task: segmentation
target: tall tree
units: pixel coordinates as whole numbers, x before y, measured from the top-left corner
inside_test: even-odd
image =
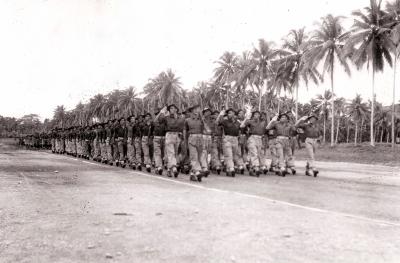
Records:
[[[66,110],[63,104],[59,106],[58,105],[54,111],[53,119],[56,120],[57,125],[60,125],[63,129],[64,125],[66,113]]]
[[[357,145],[358,126],[361,122],[361,126],[363,125],[362,124],[365,120],[367,116],[368,112],[368,107],[367,103],[363,102],[362,98],[358,93],[356,96],[347,107],[348,112],[349,116],[350,116],[355,124],[355,133],[354,144]]]
[[[248,71],[248,72],[252,73],[251,76],[251,83],[255,85],[258,90],[259,98],[258,109],[261,110],[261,104],[263,93],[264,87],[267,88],[267,81],[270,76],[272,69],[271,64],[273,60],[277,58],[280,53],[280,50],[274,48],[274,42],[268,42],[263,39],[259,39],[258,46],[254,48],[252,55],[252,62]]]
[[[121,96],[120,96],[117,103],[118,107],[126,117],[127,117],[136,113],[137,94],[135,88],[132,86],[122,91]]]
[[[395,93],[396,87],[396,75],[397,61],[400,55],[400,0],[395,0],[395,1],[387,3],[386,7],[386,11],[392,23],[391,28],[391,39],[393,44],[392,51],[394,59],[393,66],[393,91],[392,100],[391,121],[391,134],[392,142],[391,140],[392,147],[395,147],[395,101],[396,91]]]
[[[375,73],[378,72],[383,71],[385,62],[385,61],[392,67],[392,59],[390,51],[392,44],[390,37],[390,30],[391,20],[382,8],[381,5],[382,0],[370,0],[370,6],[360,10],[352,12],[352,15],[356,18],[350,32],[350,36],[346,44],[347,53],[352,53],[352,59],[358,69],[362,68],[366,63],[368,68],[372,65],[372,84],[371,105],[370,128],[370,142],[371,146],[375,146],[374,133],[374,121],[375,87]]]
[[[295,88],[295,116],[297,121],[298,115],[298,92],[299,84],[302,79],[307,86],[310,78],[315,84],[318,84],[321,77],[314,64],[306,63],[305,55],[311,45],[306,34],[304,28],[297,30],[291,30],[288,36],[284,39],[283,50],[282,52],[283,58],[279,60],[284,73],[282,77],[286,78],[287,81],[289,81],[291,87],[290,89],[292,93]]]
[[[218,67],[214,69],[214,78],[215,84],[220,87],[226,89],[226,107],[228,107],[229,101],[229,94],[231,86],[231,84],[234,80],[235,73],[237,72],[238,64],[238,59],[237,55],[233,52],[225,52],[219,59],[219,60],[215,62],[218,64]]]
[[[327,90],[321,95],[322,94],[317,95],[317,99],[312,100],[312,108],[313,108],[320,113],[321,118],[323,118],[323,141],[325,144],[326,140],[326,123],[328,119],[329,115],[329,112],[332,107],[332,93],[328,90]],[[335,131],[331,131],[332,134]]]
[[[327,71],[330,75],[332,100],[334,100],[335,93],[334,92],[334,77],[335,67],[338,61],[346,73],[350,75],[350,69],[345,57],[344,50],[344,42],[348,36],[348,34],[344,32],[344,29],[341,23],[342,17],[329,14],[321,19],[321,21],[317,24],[317,28],[313,33],[310,43],[311,47],[307,53],[307,62],[315,67],[320,63],[323,62],[322,77]],[[331,113],[332,120],[331,127],[331,146],[334,146],[334,120],[335,112],[334,105],[332,102]]]
[[[145,100],[155,102],[156,100],[158,108],[171,103],[178,103],[180,107],[182,100],[182,89],[180,80],[171,69],[166,70],[168,71],[163,71],[154,78],[149,80],[149,83],[145,86],[144,91],[146,95]]]

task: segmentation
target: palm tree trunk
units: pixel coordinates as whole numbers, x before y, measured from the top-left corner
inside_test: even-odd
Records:
[[[295,109],[295,117],[297,123],[298,117],[298,85],[296,85],[296,94]]]
[[[261,107],[262,97],[262,85],[259,89],[259,101],[258,110],[261,111]]]
[[[325,144],[326,140],[326,118],[325,117],[327,116],[324,116],[323,129],[323,141]]]
[[[355,126],[356,124],[355,129],[355,133],[354,144],[356,147],[357,143],[357,138],[358,128],[358,124],[356,121]]]
[[[372,91],[371,108],[371,113],[370,130],[370,144],[371,146],[375,146],[374,135],[374,114],[375,96],[375,91],[374,93],[375,87],[375,68],[373,65],[372,72]]]
[[[340,119],[338,118],[337,122],[336,135],[335,144],[339,143],[338,142],[339,129]]]
[[[393,148],[395,145],[395,129],[394,125],[395,105],[395,97],[396,79],[396,73],[397,59],[397,55],[395,52],[393,68],[394,69],[393,78],[393,95],[392,106],[391,123],[391,135],[392,142],[391,144]]]
[[[334,117],[335,113],[334,108],[334,84],[333,80],[334,70],[334,59],[332,59],[331,62],[331,83],[332,101],[332,109],[331,113],[332,117],[331,130],[331,146],[334,146]]]
[[[364,120],[361,120],[360,133],[360,137],[359,135],[360,139],[360,143],[362,143],[363,136],[363,132]]]
[[[382,143],[383,139],[383,126],[381,130],[380,142]]]
[[[278,103],[277,112],[279,115],[280,111],[280,100],[278,97]]]
[[[348,122],[347,125],[348,123],[347,127],[346,142],[347,143],[349,143],[349,138],[350,126]]]

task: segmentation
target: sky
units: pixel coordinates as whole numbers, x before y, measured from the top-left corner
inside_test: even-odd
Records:
[[[84,102],[94,95],[133,86],[140,92],[149,79],[170,68],[179,76],[185,90],[194,87],[198,82],[210,79],[216,66],[215,62],[226,51],[240,52],[254,48],[260,38],[280,43],[290,30],[304,27],[311,32],[317,20],[327,14],[350,16],[352,11],[368,5],[370,0],[254,0],[240,1],[218,0],[148,0],[144,1],[122,0],[0,0],[0,116],[20,117],[34,112],[44,118],[51,118],[56,105],[64,105],[69,111],[80,101]],[[358,92],[365,99],[371,98],[371,75],[366,69],[358,72],[354,69],[350,78],[338,67],[335,76],[335,94],[351,100]],[[392,101],[393,71],[387,66],[385,73],[376,75],[376,86],[377,100],[389,105]],[[326,83],[300,87],[299,101],[304,103],[330,87],[328,76]],[[353,22],[351,18],[343,22],[349,27]],[[396,101],[400,101],[400,92],[397,92]]]

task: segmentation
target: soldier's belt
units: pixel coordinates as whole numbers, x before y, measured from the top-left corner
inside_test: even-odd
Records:
[[[157,139],[163,139],[166,137],[164,136],[155,136],[152,138]]]
[[[277,136],[277,140],[278,139],[286,140],[284,139],[290,139],[290,137],[286,136]]]
[[[252,137],[258,137],[262,138],[264,136],[262,135],[251,134],[250,137],[254,136]]]

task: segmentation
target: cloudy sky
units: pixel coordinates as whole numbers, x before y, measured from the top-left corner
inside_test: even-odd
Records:
[[[350,16],[351,11],[367,5],[369,0],[250,0],[244,1],[210,0],[193,1],[189,0],[148,1],[118,0],[0,0],[0,30],[1,34],[0,55],[0,115],[20,117],[25,114],[37,112],[42,118],[51,117],[56,105],[65,105],[67,109],[71,109],[80,101],[84,102],[93,95],[133,85],[140,91],[148,79],[171,67],[180,78],[185,88],[192,88],[198,81],[210,79],[216,61],[224,51],[234,51],[240,53],[245,50],[251,50],[260,38],[279,43],[289,30],[304,27],[312,31],[315,21],[327,14]],[[359,72],[354,71],[350,79],[340,69],[335,74],[336,86],[336,94],[351,99],[357,92],[367,99],[371,96],[371,76],[366,70]],[[387,104],[391,104],[392,70],[388,67],[385,73],[377,75],[377,99]],[[301,89],[300,100],[304,102],[329,87],[328,83]],[[350,19],[344,23],[351,26]]]

